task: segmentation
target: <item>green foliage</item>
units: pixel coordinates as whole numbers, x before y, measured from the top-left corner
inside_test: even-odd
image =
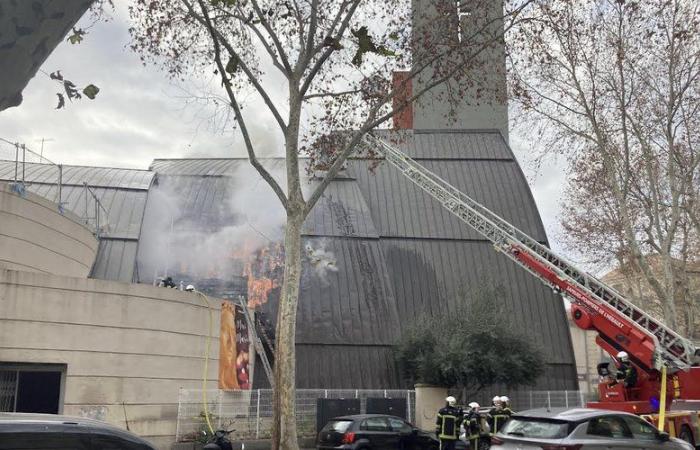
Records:
[[[82,92],[86,96],[90,99],[94,99],[99,92],[99,88],[93,84],[90,84],[84,88]]]
[[[357,40],[358,47],[351,63],[359,67],[362,63],[364,53],[373,53],[385,56],[396,56],[396,53],[382,45],[376,45],[368,32],[368,27],[363,26],[358,29],[350,31]]]
[[[71,43],[72,45],[80,43],[83,40],[86,33],[83,29],[77,28],[79,29],[73,28],[73,32],[67,39],[67,41]]]
[[[509,388],[532,384],[544,371],[544,360],[541,352],[527,335],[518,332],[511,314],[504,305],[504,296],[499,288],[486,287],[464,296],[461,307],[453,313],[432,317],[422,317],[409,327],[395,348],[395,356],[403,377],[411,383],[424,383],[465,389],[469,392],[474,392],[495,384],[502,384]]]

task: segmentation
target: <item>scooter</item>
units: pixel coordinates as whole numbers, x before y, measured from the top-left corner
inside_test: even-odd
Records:
[[[228,439],[228,435],[235,431],[233,429],[229,431],[223,430],[219,430],[215,431],[214,435],[210,441],[203,448],[203,450],[233,450],[232,442]],[[244,444],[241,444],[241,450],[244,450]]]

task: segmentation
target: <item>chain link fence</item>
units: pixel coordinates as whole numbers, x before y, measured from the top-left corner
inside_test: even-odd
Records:
[[[235,429],[231,436],[236,439],[267,439],[271,437],[272,410],[272,389],[259,389],[261,390],[238,391],[206,390],[206,402],[213,428]],[[298,389],[296,395],[296,413],[298,433],[302,437],[313,437],[316,432],[317,400],[325,398],[330,399],[360,399],[360,413],[366,413],[367,398],[379,398],[406,399],[407,420],[413,422],[415,418],[415,390],[378,390]],[[200,389],[180,389],[179,396],[176,442],[196,440],[207,430],[204,414],[204,392]]]

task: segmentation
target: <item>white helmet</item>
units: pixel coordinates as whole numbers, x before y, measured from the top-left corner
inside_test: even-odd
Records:
[[[445,400],[449,406],[455,406],[456,404],[456,399],[452,396],[448,396]]]
[[[190,284],[185,287],[185,291],[190,292],[196,291],[194,285]]]
[[[494,396],[492,400],[492,403],[495,405],[502,402],[502,400],[501,396]]]
[[[624,362],[629,361],[629,356],[627,352],[622,351],[617,354],[617,359]]]
[[[501,396],[500,399],[503,404],[507,406],[508,404],[509,406],[510,401],[509,397],[505,396]]]
[[[472,402],[468,404],[468,407],[474,410],[478,410],[480,406],[477,402]]]

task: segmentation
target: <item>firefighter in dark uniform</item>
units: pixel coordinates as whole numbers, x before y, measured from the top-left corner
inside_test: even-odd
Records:
[[[636,386],[638,376],[637,369],[630,363],[629,356],[626,352],[622,351],[617,354],[617,359],[620,364],[616,376],[617,382],[622,381],[625,388],[632,388]]]
[[[507,406],[503,399],[505,398],[500,396],[495,396],[493,399],[493,407],[487,419],[489,426],[491,435],[495,435],[502,427],[505,422],[511,417],[512,411]]]
[[[438,411],[436,425],[436,435],[440,442],[440,450],[454,450],[456,441],[459,439],[460,427],[462,421],[463,413],[461,409],[456,407],[456,400],[453,396],[446,397],[446,406]]]
[[[466,435],[470,445],[470,450],[477,450],[481,448],[489,448],[489,443],[488,434],[485,430],[484,419],[488,420],[488,416],[484,416],[479,412],[480,406],[477,402],[473,402],[469,404],[469,409],[464,418],[464,424]]]

